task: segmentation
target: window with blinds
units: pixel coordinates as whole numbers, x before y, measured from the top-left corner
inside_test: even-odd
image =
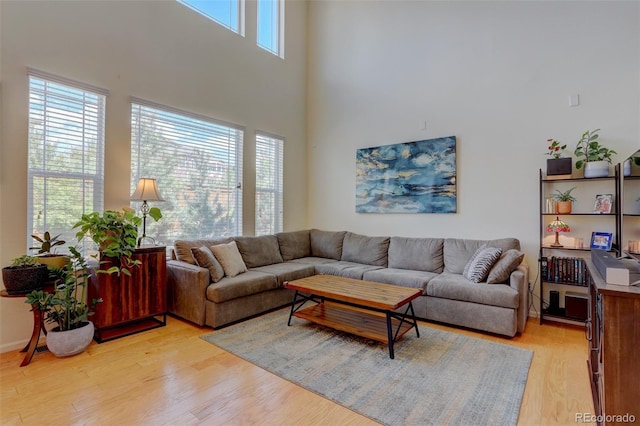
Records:
[[[161,209],[164,217],[157,223],[147,220],[147,234],[161,243],[171,245],[175,239],[196,239],[238,235],[242,235],[242,194],[243,128],[210,118],[137,99],[132,99],[131,193],[135,188],[139,178],[146,177],[157,179],[158,188],[165,201],[150,204]],[[139,202],[131,206],[139,209]]]
[[[278,137],[257,133],[256,138],[256,185],[255,208],[255,235],[261,235],[274,234],[283,230],[283,155],[284,141]]]
[[[29,68],[28,171],[28,214],[27,247],[32,247],[35,242],[30,235],[36,234],[40,236],[47,230],[53,236],[61,234],[61,239],[67,242],[58,252],[68,253],[67,245],[75,245],[75,231],[72,226],[86,213],[103,211],[104,164],[104,131],[106,90],[101,89],[35,70]]]
[[[257,45],[277,56],[284,57],[283,49],[284,9],[284,0],[257,0],[257,7],[258,11],[257,16]]]
[[[239,34],[244,36],[244,15],[243,11],[244,7],[244,0],[176,0],[180,3],[221,25]]]

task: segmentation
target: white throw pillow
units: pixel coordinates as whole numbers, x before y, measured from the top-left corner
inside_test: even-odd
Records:
[[[235,241],[229,242],[231,243],[211,246],[210,248],[213,253],[222,266],[226,276],[233,277],[247,271],[247,268],[238,249]]]
[[[474,254],[464,268],[463,276],[469,280],[476,283],[482,282],[486,279],[489,272],[500,256],[503,251],[499,248],[489,247],[483,244]]]

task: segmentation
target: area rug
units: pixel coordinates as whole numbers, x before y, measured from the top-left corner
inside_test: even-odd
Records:
[[[386,345],[316,325],[294,317],[291,326],[287,326],[289,310],[283,309],[204,335],[203,339],[264,369],[383,424],[392,425],[512,425],[517,423],[522,398],[533,353],[519,348],[421,326],[420,337],[412,329],[395,344],[395,359],[390,359]]]

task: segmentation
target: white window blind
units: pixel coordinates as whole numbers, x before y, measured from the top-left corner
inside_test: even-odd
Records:
[[[59,235],[68,243],[60,248],[59,253],[69,252],[66,247],[76,244],[74,225],[83,214],[103,210],[104,164],[104,129],[106,90],[83,84],[35,70],[29,68],[28,173],[28,214],[27,247],[32,247],[35,242],[30,235],[41,235],[48,230],[52,236]]]
[[[147,221],[147,235],[164,244],[172,244],[175,239],[190,239],[242,235],[242,189],[241,184],[244,128],[191,113],[137,99],[132,99],[131,188],[132,193],[140,177],[156,178],[164,202],[150,203],[150,207],[160,207],[164,216],[159,222]],[[139,209],[139,202],[131,206]]]
[[[261,47],[277,56],[284,57],[283,48],[284,42],[283,32],[284,26],[284,0],[257,0],[257,7],[258,11],[257,16],[257,44]]]
[[[244,36],[244,0],[176,0],[180,3],[190,8],[198,13],[231,30],[232,31]]]
[[[283,230],[283,155],[284,141],[280,138],[260,133],[256,133],[256,185],[255,208],[256,235],[274,234]]]

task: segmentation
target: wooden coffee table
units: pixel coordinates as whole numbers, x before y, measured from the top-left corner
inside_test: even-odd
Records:
[[[390,358],[394,359],[394,342],[414,327],[419,338],[419,330],[411,301],[422,295],[422,291],[418,289],[328,275],[316,275],[284,283],[285,288],[295,290],[288,322],[290,327],[292,315],[318,324],[388,344]],[[301,309],[308,301],[318,304]],[[394,311],[406,305],[404,313]]]

